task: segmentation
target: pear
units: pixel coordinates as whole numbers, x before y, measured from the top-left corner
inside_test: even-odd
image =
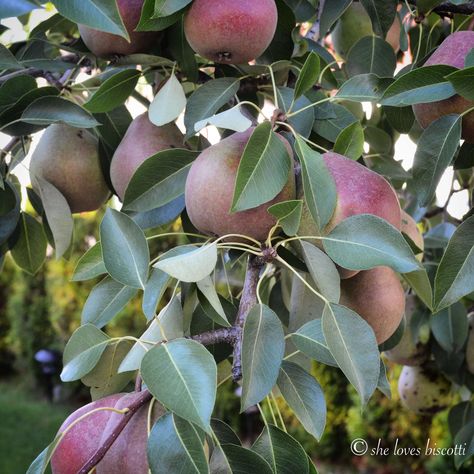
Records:
[[[254,129],[250,128],[247,132],[235,133],[203,151],[193,163],[187,178],[185,192],[186,207],[190,220],[197,229],[205,234],[216,236],[221,236],[229,234],[242,234],[261,241],[265,240],[270,230],[275,225],[276,219],[266,211],[273,204],[295,198],[295,182],[293,169],[290,170],[288,181],[281,192],[272,200],[257,207],[243,211],[230,213],[232,203],[236,178],[239,165],[244,149]],[[283,137],[279,136],[291,157],[292,152],[289,144]]]
[[[110,194],[101,169],[98,148],[98,140],[90,131],[76,128],[62,124],[53,124],[48,127],[43,134],[31,158],[30,172],[34,186],[34,176],[39,176],[52,184],[61,192],[68,202],[72,213],[76,213],[96,210],[106,201]]]
[[[378,344],[385,342],[393,335],[401,322],[405,311],[405,296],[403,288],[396,273],[389,267],[377,267],[370,270],[362,271],[351,278],[341,281],[341,304],[351,309],[364,318],[374,331]]]
[[[419,414],[434,414],[445,409],[451,402],[450,383],[440,374],[433,369],[425,366],[417,367],[411,367],[405,366],[402,370],[398,384],[398,389],[401,401],[406,408]]]
[[[173,122],[159,127],[155,126],[148,118],[148,114],[144,113],[133,120],[121,142],[117,148],[112,159],[110,170],[111,181],[118,196],[123,200],[127,186],[136,170],[146,159],[157,153],[166,149],[183,147],[184,136]]]
[[[243,64],[259,57],[269,46],[275,34],[278,18],[278,11],[274,0],[221,0],[217,2],[213,0],[194,0],[191,7],[185,16],[184,31],[190,46],[203,57],[218,63],[233,64]]]
[[[424,66],[443,64],[452,66],[462,69],[467,55],[474,47],[474,31],[459,31],[448,36],[425,63]],[[435,102],[414,105],[413,110],[417,120],[422,127],[425,128],[436,120],[445,115],[452,114],[459,114],[474,106],[474,101],[466,99],[459,95],[455,95],[447,99]],[[468,143],[474,143],[474,112],[471,112],[462,118],[462,136]]]
[[[91,52],[97,56],[106,58],[113,55],[127,55],[146,52],[161,38],[161,32],[138,32],[134,31],[139,22],[144,0],[117,0],[117,6],[125,27],[130,37],[130,42],[121,36],[94,29],[81,24],[78,26],[80,34],[84,42]]]

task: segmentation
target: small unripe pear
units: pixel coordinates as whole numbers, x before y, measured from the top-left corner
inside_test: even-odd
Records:
[[[233,64],[243,64],[259,57],[269,46],[275,34],[278,17],[278,11],[274,0],[218,0],[194,0],[191,7],[185,16],[184,31],[187,39],[192,48],[203,57],[218,63]]]
[[[449,404],[451,399],[450,388],[450,383],[440,374],[433,369],[426,367],[411,367],[405,366],[402,370],[398,384],[399,395],[402,403],[406,408],[419,414],[434,414],[446,408]]]
[[[408,295],[406,299],[405,315],[406,319],[405,330],[399,343],[392,349],[384,352],[385,356],[391,361],[400,365],[413,366],[418,366],[423,364],[428,359],[429,353],[427,346],[423,344],[419,341],[415,342],[413,332],[411,328],[411,323],[413,315],[416,310],[416,297],[413,295]]]
[[[341,281],[341,304],[351,309],[364,318],[374,331],[378,344],[385,342],[393,335],[402,320],[405,309],[405,295],[397,274],[389,267],[377,267],[370,270],[360,272],[351,278]]]
[[[152,47],[153,43],[159,40],[161,32],[138,32],[134,31],[139,22],[144,0],[117,0],[117,6],[125,27],[130,37],[130,42],[121,36],[94,29],[81,24],[78,26],[82,39],[91,52],[100,57],[108,57],[114,55],[128,55],[142,52],[146,52]]]
[[[467,55],[474,47],[474,31],[459,31],[448,36],[434,52],[424,65],[425,66],[442,64],[456,67],[460,69],[464,68],[465,59]],[[445,115],[452,114],[460,114],[474,106],[474,101],[466,99],[459,95],[455,95],[447,99],[435,102],[414,105],[413,108],[416,118],[420,125],[425,128],[436,120]],[[462,136],[467,142],[474,143],[474,112],[471,112],[462,118]]]
[[[468,317],[469,325],[469,335],[467,340],[466,357],[467,368],[471,374],[474,374],[474,313],[470,313]]]
[[[282,190],[274,199],[255,208],[232,213],[230,211],[232,203],[236,178],[239,165],[245,147],[253,131],[253,127],[245,132],[235,133],[203,151],[193,163],[188,175],[185,188],[186,208],[190,219],[194,226],[201,232],[208,235],[221,236],[229,234],[242,234],[261,241],[265,240],[270,230],[276,224],[276,219],[267,212],[268,207],[282,201],[295,199],[295,182],[293,169],[290,170],[287,183]],[[286,147],[291,158],[293,152],[288,142],[279,135],[279,137]]]
[[[76,213],[96,210],[106,201],[110,193],[103,175],[99,159],[98,140],[90,131],[76,128],[61,124],[53,124],[48,127],[43,134],[31,158],[30,172],[34,186],[34,176],[39,176],[53,185],[61,192],[68,202],[72,213]]]
[[[118,196],[123,200],[127,186],[136,170],[146,159],[159,152],[166,149],[183,147],[184,138],[178,127],[173,123],[158,127],[151,123],[146,112],[133,120],[120,144],[117,148],[112,159],[110,170],[111,181]]]
[[[362,4],[354,2],[347,9],[340,18],[331,34],[332,43],[337,54],[342,58],[346,58],[351,47],[361,39],[366,36],[373,36],[373,32],[371,19]],[[396,53],[400,48],[400,35],[401,27],[398,18],[395,19],[386,36],[386,40],[392,47]]]

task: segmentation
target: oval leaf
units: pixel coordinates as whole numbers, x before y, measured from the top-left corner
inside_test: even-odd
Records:
[[[158,92],[155,96],[149,108],[148,115],[151,122],[158,127],[169,123],[177,119],[184,110],[186,106],[186,97],[182,86],[174,74],[172,74],[163,87]]]

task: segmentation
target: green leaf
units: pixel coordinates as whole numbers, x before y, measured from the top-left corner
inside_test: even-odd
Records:
[[[303,208],[303,200],[291,200],[289,201],[284,201],[273,205],[268,208],[268,212],[276,218],[277,218],[279,224],[287,236],[295,236],[300,226],[301,219]]]
[[[335,142],[339,133],[351,124],[358,121],[357,117],[344,106],[337,104],[332,104],[332,111],[334,112],[334,116],[330,118],[318,119],[314,120],[313,130],[319,135],[329,141]]]
[[[298,365],[287,361],[283,361],[277,383],[280,391],[288,404],[304,427],[306,431],[319,440],[323,434],[326,422],[326,405],[323,391],[320,385],[315,378]]]
[[[318,55],[311,50],[302,68],[297,80],[294,91],[294,99],[296,100],[304,94],[316,84],[318,80],[320,72],[320,60]]]
[[[382,359],[380,359],[380,370],[379,379],[377,387],[378,391],[379,390],[389,399],[393,398],[392,397],[391,387],[387,377],[387,370],[385,365]]]
[[[362,38],[353,45],[349,51],[346,66],[347,71],[350,77],[353,77],[362,74],[372,73],[380,77],[392,77],[396,67],[396,57],[393,48],[387,42],[376,36],[367,36]]]
[[[385,38],[386,35],[394,22],[397,11],[397,0],[384,0],[380,1],[370,0],[360,0],[367,13],[371,19],[373,29],[376,34]]]
[[[288,87],[277,87],[277,95],[279,106],[285,114],[289,113],[291,108],[291,113],[298,113],[288,118],[288,122],[297,133],[305,137],[309,137],[314,121],[315,114],[314,107],[305,108],[311,105],[312,101],[310,101],[306,95],[299,97],[293,104],[294,94],[294,90]]]
[[[0,43],[0,68],[8,70],[9,69],[22,69],[25,67],[19,63],[15,57],[10,51],[7,47]]]
[[[14,231],[18,223],[20,216],[20,197],[13,184],[7,181],[5,181],[4,189],[0,189],[0,246],[5,243]]]
[[[206,456],[203,446],[203,442],[204,434],[192,424],[185,420],[171,413],[167,413],[159,418],[151,430],[147,445],[148,463],[152,474],[166,474],[179,471],[191,474],[207,474],[209,470]]]
[[[296,137],[295,148],[301,163],[301,167],[305,202],[318,229],[321,231],[330,220],[334,212],[337,197],[335,182],[327,167],[321,154],[310,148],[301,138]]]
[[[28,0],[3,0],[0,6],[0,19],[3,19],[13,17],[19,17],[26,14],[35,9],[39,8],[38,4]]]
[[[308,322],[300,328],[299,328],[297,332],[292,334],[291,338],[298,350],[310,358],[328,365],[336,367],[338,366],[327,345],[327,343],[322,330],[322,319],[315,319]]]
[[[341,85],[341,86],[335,97],[356,102],[373,101],[379,101],[387,87],[394,81],[391,79],[385,78],[381,78],[374,74],[370,73],[368,74],[362,74],[352,77]]]
[[[171,26],[167,32],[168,46],[170,56],[175,60],[176,60],[181,71],[187,78],[189,82],[198,83],[199,71],[194,50],[192,49],[187,40],[184,27],[184,15],[182,12],[178,21]],[[167,18],[173,18],[173,14],[172,16]]]
[[[174,278],[180,281],[187,282],[196,282],[202,280],[212,273],[217,263],[217,247],[215,243],[211,243],[198,248],[191,246],[186,249],[186,253],[168,258],[161,259],[153,266],[160,269]]]
[[[195,124],[200,121],[205,119],[213,115],[231,99],[238,91],[240,83],[240,78],[220,78],[208,82],[203,85],[192,94],[189,98],[184,118],[184,122],[186,129],[186,140],[195,134]]]
[[[171,122],[178,118],[179,116],[184,110],[186,106],[186,97],[182,85],[173,73],[161,89],[156,94],[149,108],[148,112],[150,121],[157,126],[162,126]]]
[[[252,447],[253,451],[259,454],[271,465],[272,469],[275,474],[308,474],[308,463],[307,456],[300,443],[288,434],[277,427],[272,425],[267,425]]]
[[[80,259],[77,264],[71,281],[83,281],[92,279],[103,274],[107,273],[102,256],[102,248],[100,242],[97,242],[94,246],[89,249]]]
[[[388,121],[391,126],[400,133],[404,133],[405,134],[409,133],[412,127],[415,122],[415,117],[411,106],[402,107],[388,106],[384,106],[382,111],[384,111]]]
[[[323,332],[329,348],[337,363],[348,379],[356,389],[365,405],[377,387],[380,373],[380,357],[375,336],[373,331],[366,321],[353,311],[343,306],[330,303],[325,308],[322,319]]]
[[[453,96],[456,92],[454,88],[444,77],[457,69],[446,65],[435,65],[433,66],[425,66],[421,68],[415,69],[397,78],[396,81],[387,88],[380,102],[382,105],[397,106],[404,106],[422,103],[436,102]]]
[[[143,311],[148,320],[154,318],[158,304],[163,296],[171,280],[171,278],[165,273],[157,268],[153,268],[149,278],[145,286],[142,305]]]
[[[283,328],[277,316],[268,306],[258,304],[250,310],[243,328],[242,345],[242,389],[241,412],[261,401],[272,389],[276,382],[284,353],[285,345]]]
[[[136,28],[136,31],[161,31],[167,28],[180,20],[182,17],[183,12],[181,11],[176,12],[173,14],[166,17],[158,18],[152,18],[154,11],[155,4],[155,0],[145,0],[143,4],[140,20]]]
[[[320,17],[320,30],[319,34],[320,38],[325,37],[327,33],[336,21],[352,3],[352,0],[331,0],[333,1],[324,2],[322,11]]]
[[[90,323],[99,328],[104,326],[117,315],[134,296],[138,291],[134,288],[128,287],[114,280],[110,277],[106,277],[98,284],[93,288],[86,301],[82,313],[82,324]]]
[[[257,472],[260,474],[274,474],[267,461],[254,451],[243,447],[231,444],[222,444],[220,447],[216,446],[213,451],[210,464],[212,473],[222,473],[243,474],[247,474],[251,472]]]
[[[200,344],[194,341],[185,339],[177,339],[170,342],[156,346],[149,350],[142,360],[141,371],[143,379],[151,393],[167,408],[178,415],[202,428],[208,432],[210,428],[210,418],[214,407],[217,385],[217,367],[211,354]]]
[[[218,128],[222,128],[239,132],[244,132],[252,126],[252,121],[242,113],[240,103],[234,107],[200,121],[195,124],[195,131],[198,132],[209,125],[212,125]]]
[[[433,335],[442,348],[446,351],[451,353],[458,352],[462,349],[467,338],[469,329],[467,315],[467,311],[465,307],[462,303],[456,303],[448,307],[433,315],[431,319],[431,328]]]
[[[314,245],[305,241],[300,242],[302,248],[304,260],[307,266],[312,278],[321,294],[331,302],[338,303],[340,299],[340,278],[339,273],[336,267],[329,257],[321,250]]]
[[[462,446],[464,449],[460,453],[455,456],[455,465],[458,470],[466,461],[474,456],[474,421],[471,421],[462,428],[457,434],[454,440],[454,446]]]
[[[43,226],[36,221],[31,215],[23,212],[20,217],[17,228],[14,235],[15,241],[14,246],[11,250],[11,255],[18,266],[28,273],[34,275],[42,265],[46,256],[47,241],[44,233]]]
[[[106,334],[93,325],[87,324],[78,328],[73,334],[69,340],[64,351],[63,360],[64,366],[61,375],[61,381],[68,382],[78,380],[86,375],[95,367],[106,348],[110,340]]]
[[[233,444],[238,446],[241,445],[241,441],[237,435],[230,426],[223,421],[215,418],[211,419],[211,426],[214,433],[221,444]]]
[[[49,96],[41,97],[32,102],[24,111],[21,116],[20,120],[27,123],[42,126],[46,126],[55,123],[62,123],[79,128],[92,128],[101,125],[87,111],[78,105],[68,100],[59,97]]]
[[[434,287],[435,301],[435,307],[438,311],[454,303],[464,296],[474,291],[474,216],[472,216],[461,224],[451,238],[437,270]]]
[[[141,72],[133,69],[126,69],[114,74],[102,83],[99,88],[83,106],[92,113],[102,113],[109,112],[121,105],[126,101],[136,87],[138,80],[141,75]]]
[[[400,273],[408,273],[420,269],[420,264],[417,260],[411,248],[399,231],[385,220],[370,214],[360,214],[349,217],[336,226],[327,237],[323,237],[323,244],[326,252],[333,261],[344,268],[352,270],[365,270],[380,266],[388,266]]]
[[[199,153],[184,149],[170,149],[161,151],[144,161],[137,169],[131,179],[126,190],[124,200],[124,209],[143,212],[155,209],[169,203],[184,193],[186,180],[190,167]]]
[[[459,145],[461,137],[462,123],[460,115],[445,115],[430,124],[423,132],[418,142],[413,165],[413,179],[411,183],[412,190],[416,196],[420,205],[425,206],[430,203],[434,195],[439,182],[444,172],[451,162]]]
[[[119,35],[129,40],[129,36],[121,18],[117,7],[116,0],[54,0],[54,4],[61,15],[76,23],[83,24],[95,29]]]
[[[406,273],[402,275],[404,279],[410,286],[414,290],[417,295],[430,310],[434,309],[433,308],[433,293],[431,283],[427,272],[425,268],[412,272]]]
[[[155,0],[155,7],[153,17],[154,18],[166,17],[173,14],[187,6],[192,0]]]
[[[139,369],[142,360],[147,351],[153,347],[157,343],[166,340],[176,339],[184,336],[184,316],[179,297],[174,297],[160,312],[158,316],[154,318],[149,326],[132,348],[124,359],[119,368],[119,372],[133,371]]]
[[[447,75],[446,77],[453,86],[458,94],[469,100],[474,100],[474,65],[461,70],[456,71]]]
[[[68,249],[71,243],[73,234],[74,222],[72,217],[70,208],[65,198],[55,186],[39,176],[32,176],[35,188],[39,193],[46,216],[48,224],[51,230],[53,236],[57,259],[64,255]]]
[[[197,287],[204,298],[199,298],[201,305],[207,314],[210,315],[213,320],[220,325],[230,327],[231,325],[228,320],[216,290],[213,282],[209,275],[203,279],[197,282]],[[206,311],[206,305],[210,305],[212,309],[210,311]]]
[[[264,122],[255,128],[245,148],[239,164],[236,179],[231,212],[243,211],[257,207],[275,198],[288,181],[292,162],[287,149],[281,140],[272,129],[270,122]]]
[[[108,208],[100,226],[100,236],[103,258],[105,266],[109,274],[117,281],[123,284],[131,287],[144,289],[148,274],[148,267],[150,260],[149,250],[147,241],[143,232],[137,224],[128,216],[115,210]]]
[[[333,151],[356,161],[361,156],[364,150],[364,131],[360,122],[356,122],[343,129],[338,136],[334,145]]]

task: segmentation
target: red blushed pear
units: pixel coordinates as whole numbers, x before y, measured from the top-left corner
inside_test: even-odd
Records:
[[[95,454],[97,450],[110,435],[123,415],[109,410],[98,410],[78,422],[67,431],[64,437],[57,446],[51,460],[52,474],[76,474],[85,463]],[[147,423],[149,404],[147,403],[134,413],[125,427],[96,467],[97,474],[148,474],[147,447],[148,434],[147,429]],[[67,418],[58,431],[62,432],[81,417],[97,409],[109,407],[119,410],[131,405],[141,395],[139,392],[115,394],[93,402],[77,410]],[[154,403],[152,422],[164,413],[164,408],[158,403]]]
[[[395,190],[383,177],[355,161],[333,152],[328,152],[322,156],[336,184],[337,199],[335,211],[330,221],[324,229],[321,235],[326,235],[342,221],[351,216],[361,214],[372,214],[384,219],[399,230],[401,226],[401,210]],[[320,234],[312,219],[308,208],[304,206],[300,228],[298,234],[302,236],[316,236]],[[358,272],[341,269],[341,278],[349,278]]]
[[[130,42],[121,36],[105,32],[88,27],[84,25],[79,25],[79,32],[84,42],[91,52],[100,57],[108,57],[114,55],[127,55],[149,51],[155,42],[159,40],[161,36],[161,32],[138,32],[134,31],[139,22],[144,0],[117,0],[118,9],[126,29],[130,37]]]
[[[474,47],[474,31],[459,31],[448,36],[435,51],[423,66],[437,65],[439,64],[452,66],[460,69],[464,68],[465,59],[467,55]],[[452,114],[461,114],[470,108],[474,107],[474,102],[466,99],[459,95],[455,95],[447,99],[435,102],[422,104],[417,104],[412,107],[417,120],[424,129],[436,120],[445,115]],[[462,136],[468,143],[474,143],[474,112],[471,112],[463,117],[462,128]]]
[[[269,46],[275,34],[278,18],[278,11],[274,0],[194,0],[190,9],[185,17],[184,29],[187,40],[193,49],[203,57],[218,63],[233,64],[243,64],[259,57]]]
[[[403,288],[397,275],[390,267],[377,267],[370,270],[360,272],[354,276],[341,282],[341,304],[351,309],[364,318],[374,331],[378,345],[384,342],[392,336],[402,321],[405,310],[405,296]]]
[[[115,152],[111,163],[110,172],[111,181],[120,199],[123,200],[128,185],[137,168],[148,158],[157,153],[166,149],[183,147],[184,138],[178,127],[173,123],[158,127],[151,123],[146,112],[133,120],[121,142]]]
[[[265,240],[270,230],[276,224],[276,219],[267,212],[268,207],[282,201],[295,199],[295,183],[293,169],[290,170],[288,181],[281,192],[272,200],[257,207],[249,210],[232,213],[230,211],[232,203],[236,178],[239,165],[245,147],[254,129],[250,129],[241,133],[235,133],[227,138],[203,151],[193,163],[187,178],[185,192],[186,206],[189,217],[194,226],[202,233],[215,236],[221,236],[229,234],[242,234],[260,241]],[[290,145],[283,137],[279,136],[280,140],[284,143],[291,157],[293,156]]]

